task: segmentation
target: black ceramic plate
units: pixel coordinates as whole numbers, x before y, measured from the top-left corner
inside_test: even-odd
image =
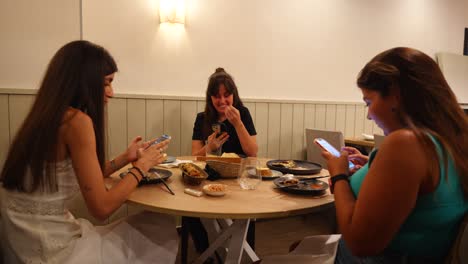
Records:
[[[329,187],[330,186],[326,183],[322,181],[313,179],[303,180],[299,180],[299,184],[290,186],[283,184],[283,181],[286,179],[283,177],[281,177],[274,180],[274,184],[282,190],[288,192],[297,194],[318,195],[316,196],[323,195]]]
[[[293,174],[298,175],[305,175],[316,174],[320,172],[322,168],[320,164],[302,160],[293,160],[295,164],[295,167],[288,168],[274,163],[284,163],[289,161],[291,160],[271,160],[267,162],[267,166],[271,169],[280,171],[280,172]]]
[[[161,177],[164,181],[165,180],[172,176],[172,172],[168,170],[156,168],[151,168],[147,174],[147,177],[143,178],[140,182],[140,185],[149,184],[156,184],[161,182]],[[121,179],[122,178],[127,174],[126,172],[122,172],[120,175]],[[154,173],[158,173],[160,177],[159,179]]]

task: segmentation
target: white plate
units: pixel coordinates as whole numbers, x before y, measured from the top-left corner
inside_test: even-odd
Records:
[[[212,196],[223,196],[226,194],[227,186],[228,185],[220,184],[205,184],[202,189],[205,194]],[[221,186],[219,187],[223,189],[223,191],[214,191],[209,189],[213,186]]]
[[[362,135],[365,141],[366,140],[373,141],[374,140],[374,136],[372,135],[367,134],[363,133],[362,134]]]

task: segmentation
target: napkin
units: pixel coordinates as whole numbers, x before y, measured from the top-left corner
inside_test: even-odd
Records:
[[[177,159],[173,162],[169,163],[163,163],[158,165],[159,167],[168,168],[173,168],[178,167],[179,164],[184,163],[193,163],[193,161],[191,160],[181,160]]]

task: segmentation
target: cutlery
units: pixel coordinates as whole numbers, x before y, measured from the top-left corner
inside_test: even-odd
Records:
[[[165,186],[172,195],[176,195],[175,194],[170,188],[164,180],[158,173],[154,173],[160,180]]]

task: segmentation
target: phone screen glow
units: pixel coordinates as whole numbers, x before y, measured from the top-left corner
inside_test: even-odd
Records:
[[[340,152],[334,147],[325,140],[321,138],[317,138],[316,140],[320,145],[321,146],[326,150],[332,154],[332,155],[336,157],[340,157]],[[352,169],[355,165],[350,161],[349,162],[349,168]]]

